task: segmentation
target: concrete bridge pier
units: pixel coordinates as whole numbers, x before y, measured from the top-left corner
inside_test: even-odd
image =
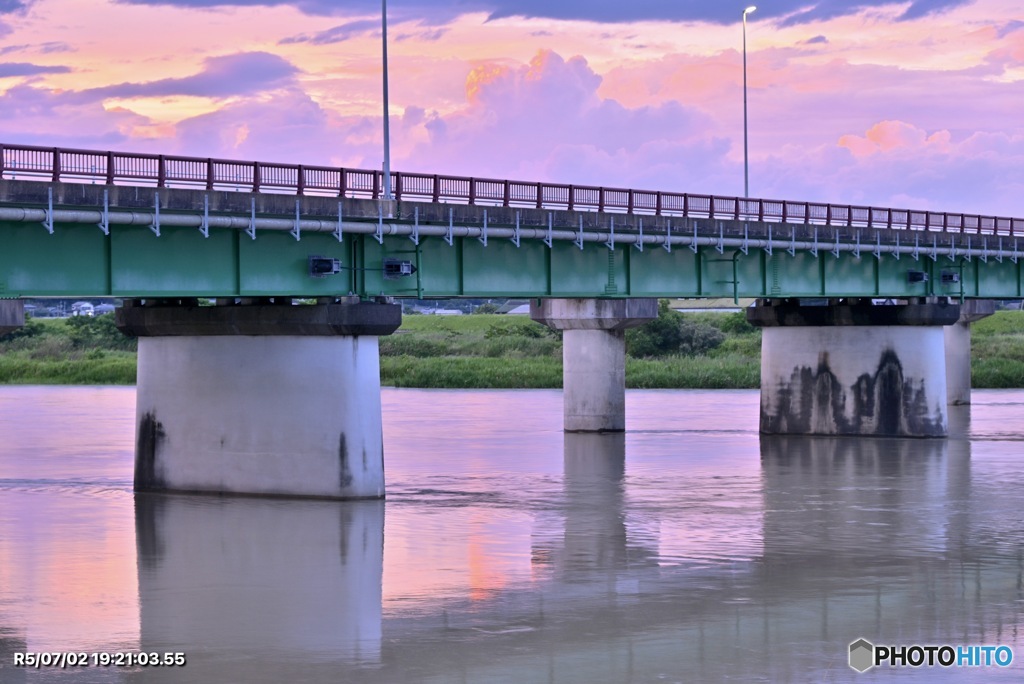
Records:
[[[947,380],[947,398],[950,405],[971,404],[971,323],[993,314],[997,303],[993,300],[965,300],[960,306],[960,317],[957,322],[944,328],[945,342],[945,356]]]
[[[277,298],[206,307],[188,300],[145,302],[129,299],[116,312],[117,326],[125,333],[139,337],[135,480],[135,491],[175,491],[343,499],[384,497],[384,486],[378,336],[390,334],[401,324],[399,305],[360,302],[357,297],[293,307],[289,298]]]
[[[656,318],[658,314],[657,298],[635,298],[631,299],[554,299],[534,300],[531,304],[530,318],[551,328],[563,331],[563,370],[564,430],[568,432],[588,432],[623,431],[625,427],[625,330]]]
[[[24,312],[24,301],[12,299],[10,300],[0,300],[0,335],[4,335],[24,326],[25,321]]]
[[[748,321],[763,328],[762,342],[760,431],[769,434],[865,435],[907,437],[943,437],[947,435],[946,354],[943,327],[955,323],[960,317],[959,306],[941,301],[922,301],[897,305],[872,305],[869,300],[841,300],[818,306],[804,304],[799,300],[763,300],[747,311]]]

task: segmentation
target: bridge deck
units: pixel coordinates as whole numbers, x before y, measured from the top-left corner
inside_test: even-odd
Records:
[[[212,160],[0,146],[0,245],[0,297],[87,296],[154,297],[324,296],[343,295],[410,297],[906,297],[939,296],[1011,299],[1024,296],[1018,219],[787,202],[425,176],[395,175],[396,202],[374,200],[381,190],[375,173],[339,169],[331,182],[311,183],[323,169]],[[309,257],[338,259],[339,274],[311,278]],[[346,196],[285,195],[325,187],[337,181]],[[403,261],[410,276],[387,274]],[[233,168],[239,185],[226,190]],[[142,183],[134,186],[108,184],[112,180]],[[189,187],[166,187],[174,181]]]

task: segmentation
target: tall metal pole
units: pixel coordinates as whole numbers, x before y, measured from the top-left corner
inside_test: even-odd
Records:
[[[748,122],[747,99],[747,60],[746,35],[747,15],[757,10],[756,6],[749,6],[743,12],[742,18],[743,28],[743,109],[744,131],[744,198],[749,198],[749,172],[748,149]]]
[[[386,0],[382,0],[382,51],[383,73],[383,199],[392,200],[391,185],[390,160],[389,104],[388,89],[387,16]]]

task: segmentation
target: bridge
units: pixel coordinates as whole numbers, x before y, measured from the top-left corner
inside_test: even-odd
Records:
[[[116,316],[122,331],[140,337],[136,488],[343,497],[380,497],[384,492],[377,338],[395,331],[402,320],[395,298],[530,297],[533,319],[563,332],[566,431],[624,430],[624,330],[657,316],[657,297],[757,297],[747,319],[763,327],[761,431],[768,433],[943,437],[947,433],[946,402],[969,402],[969,322],[991,311],[990,300],[1024,298],[1020,218],[394,172],[388,194],[380,171],[0,144],[0,298],[0,333],[23,323],[22,297],[107,296],[125,299]]]

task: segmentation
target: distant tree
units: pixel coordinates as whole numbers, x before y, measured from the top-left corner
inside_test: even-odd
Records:
[[[669,308],[667,300],[659,300],[659,318],[626,332],[627,353],[636,358],[665,356],[673,354],[694,355],[703,354],[721,344],[725,337],[721,330],[706,324],[689,321],[680,313]]]
[[[137,346],[137,339],[123,334],[116,326],[114,320],[114,314],[104,314],[96,317],[80,316],[71,317],[65,320],[65,324],[70,330],[70,336],[73,346],[78,349],[136,350]]]

